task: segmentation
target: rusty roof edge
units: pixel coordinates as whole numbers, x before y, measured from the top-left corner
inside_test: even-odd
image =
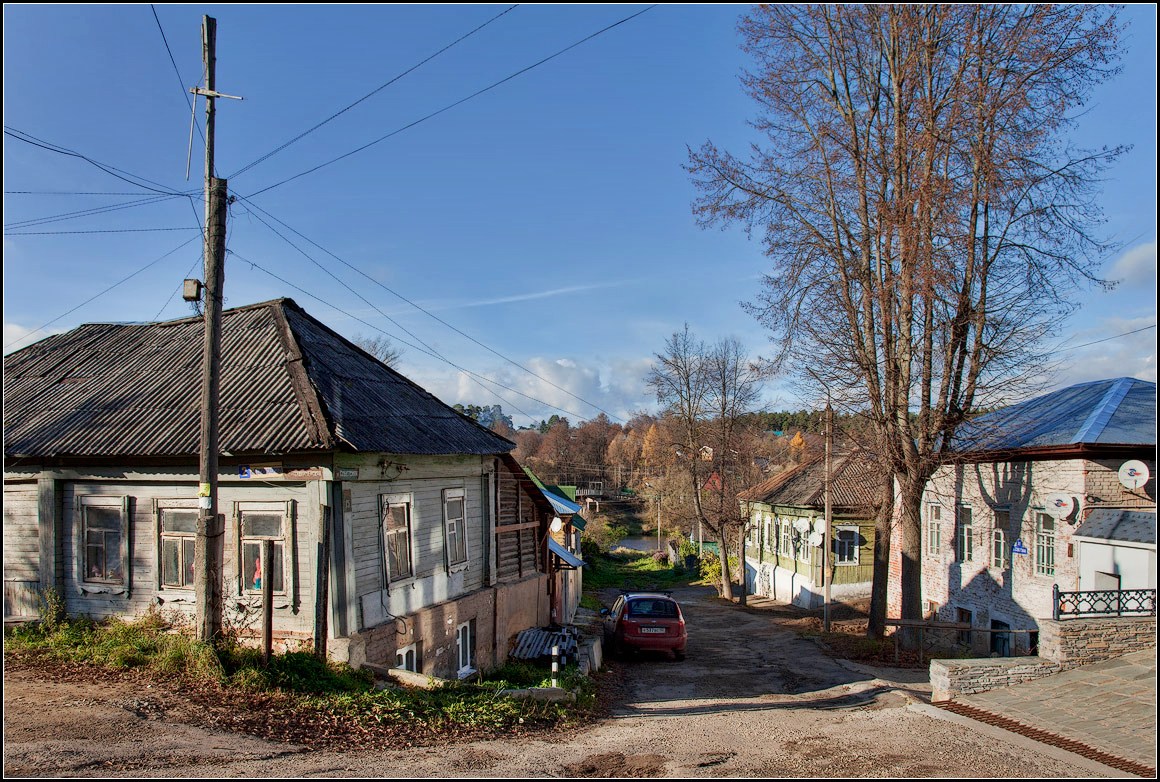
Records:
[[[388,370],[423,395],[458,415],[477,428],[506,443],[510,446],[509,451],[516,447],[516,443],[482,425],[477,421],[448,405],[433,394],[401,373],[384,364]],[[336,332],[324,323],[311,315],[290,298],[284,298],[275,301],[283,306],[292,306],[298,314],[343,342],[376,361],[379,361],[365,350]],[[324,411],[324,404],[311,383],[311,388],[318,403]],[[333,424],[332,418],[328,414],[325,419],[329,426]]]
[[[310,377],[306,367],[308,360],[301,351],[297,337],[285,313],[285,308],[292,306],[302,315],[307,315],[292,299],[282,298],[266,303],[274,316],[280,338],[287,354],[287,370],[302,411],[304,423],[311,437],[325,449],[336,448],[337,437],[334,431],[333,419]]]

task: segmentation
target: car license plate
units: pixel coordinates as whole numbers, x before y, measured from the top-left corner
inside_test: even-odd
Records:
[[[666,632],[666,629],[663,627],[641,627],[639,631],[643,633],[658,634],[662,634]]]

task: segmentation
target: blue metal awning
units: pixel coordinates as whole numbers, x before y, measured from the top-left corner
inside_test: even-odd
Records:
[[[550,537],[548,539],[549,550],[556,555],[568,565],[574,568],[579,568],[583,567],[585,563],[574,554]]]

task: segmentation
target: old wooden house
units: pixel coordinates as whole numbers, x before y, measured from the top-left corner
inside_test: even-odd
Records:
[[[825,459],[818,454],[738,495],[748,519],[746,549],[746,580],[748,591],[808,608],[821,606],[824,598],[823,545],[825,518]],[[876,479],[866,452],[853,450],[833,456],[831,468],[831,533],[830,582],[832,599],[864,597],[871,594],[875,524]]]
[[[516,632],[549,623],[547,532],[554,509],[509,455],[513,444],[457,412],[321,323],[288,298],[227,310],[223,315],[219,503],[226,529],[223,578],[226,624],[242,636],[256,636],[261,597],[262,550],[272,551],[274,636],[278,647],[323,646],[336,659],[455,677],[503,663]],[[197,511],[202,319],[195,317],[151,324],[89,324],[43,340],[4,358],[4,616],[36,615],[39,593],[50,587],[63,596],[69,614],[134,618],[153,608],[193,616],[194,527]]]

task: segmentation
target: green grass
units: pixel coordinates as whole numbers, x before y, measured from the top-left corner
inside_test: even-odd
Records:
[[[228,639],[216,648],[194,641],[187,623],[177,613],[168,619],[155,611],[136,621],[73,619],[56,615],[50,621],[5,628],[4,661],[84,663],[116,670],[137,669],[210,693],[227,702],[263,704],[247,715],[244,709],[233,722],[237,729],[269,736],[273,725],[293,725],[295,741],[338,742],[349,736],[389,735],[393,732],[447,735],[535,726],[554,727],[577,724],[596,704],[594,684],[572,664],[559,673],[559,684],[577,693],[577,703],[559,704],[508,698],[499,691],[550,685],[550,666],[513,661],[475,683],[455,682],[433,690],[393,687],[378,691],[369,672],[319,658],[307,650],[273,655],[265,667],[260,651]],[[302,725],[324,725],[314,735]]]
[[[584,576],[584,590],[595,590],[613,588],[637,590],[656,589],[668,589],[686,585],[700,578],[698,574],[671,567],[665,562],[656,560],[650,552],[627,551],[623,549],[607,554],[599,554],[589,559]]]

